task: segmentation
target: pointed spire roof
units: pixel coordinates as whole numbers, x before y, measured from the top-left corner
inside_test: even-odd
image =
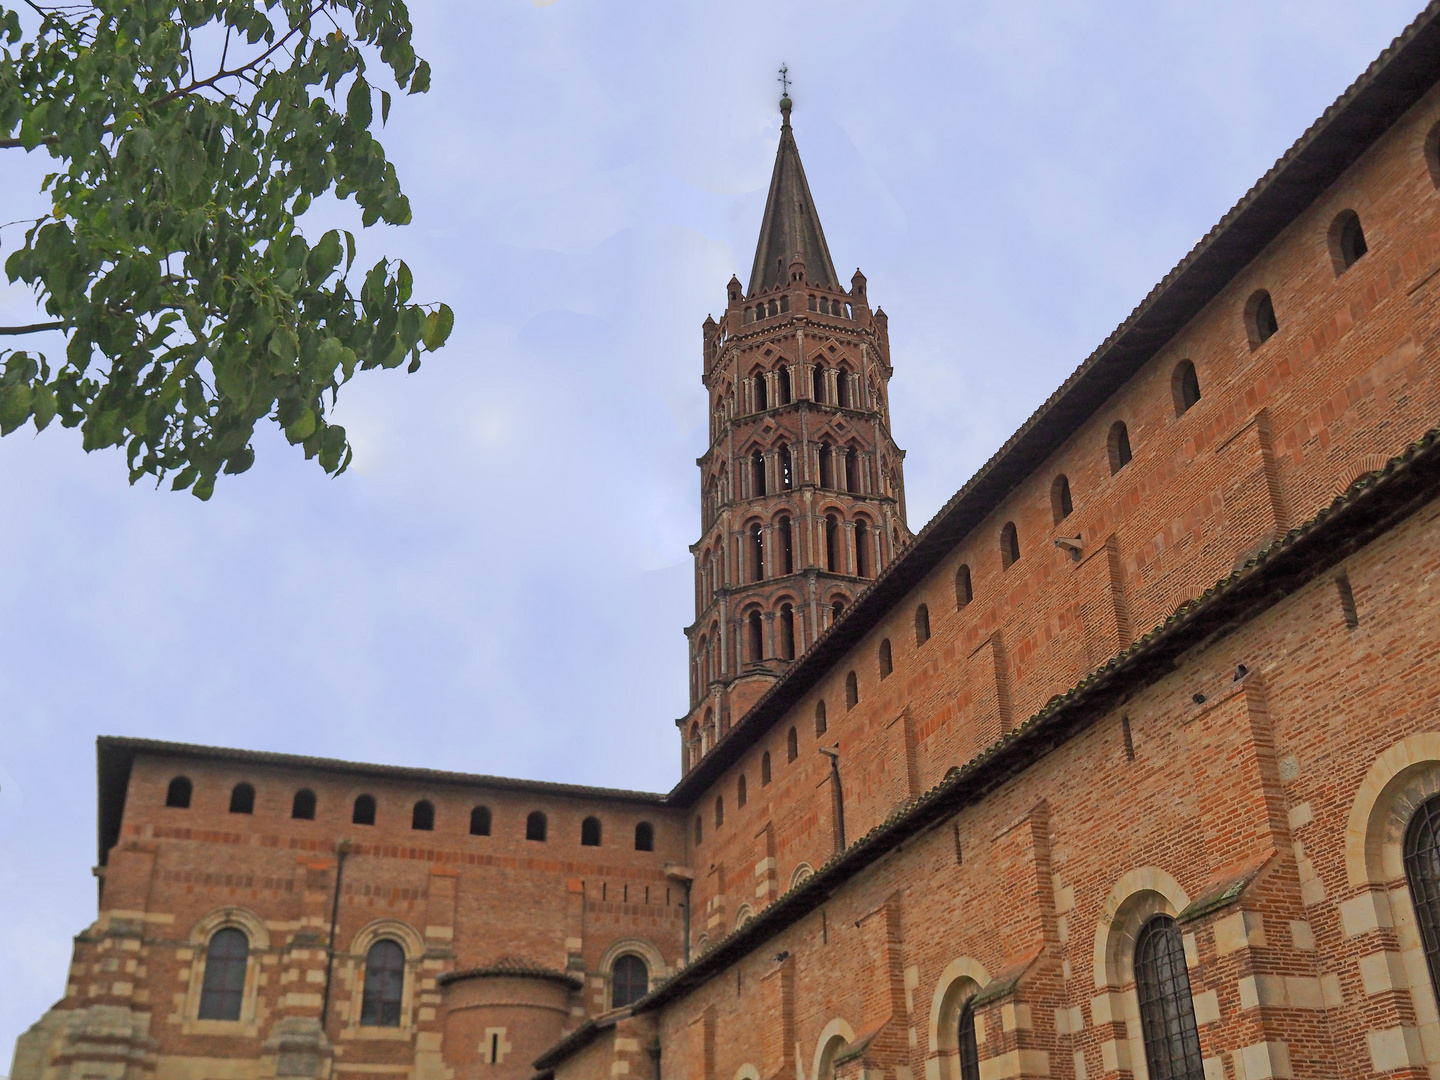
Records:
[[[800,159],[790,121],[791,102],[788,95],[781,99],[782,131],[748,289],[750,295],[786,282],[790,264],[797,256],[805,263],[807,281],[835,288],[840,287]]]

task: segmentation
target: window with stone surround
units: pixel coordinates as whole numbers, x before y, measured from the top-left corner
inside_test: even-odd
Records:
[[[203,982],[197,1018],[203,1020],[240,1020],[244,995],[249,943],[246,933],[235,927],[223,927],[212,936],[207,946]]]
[[[368,951],[366,957],[360,1022],[362,1026],[400,1027],[405,971],[405,956],[402,945],[388,938],[375,942]]]
[[[1145,922],[1135,942],[1134,966],[1142,1034],[1150,1080],[1204,1080],[1204,1071],[1181,930],[1174,918],[1166,914],[1157,914]]]

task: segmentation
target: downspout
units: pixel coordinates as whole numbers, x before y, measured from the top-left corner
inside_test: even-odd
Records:
[[[336,845],[337,859],[337,869],[330,921],[325,976],[320,1017],[320,1024],[322,1032],[326,1031],[330,997],[335,949],[335,943],[342,886],[343,871],[346,859],[352,849],[352,842],[347,838],[341,838]]]
[[[838,767],[839,751],[838,741],[834,749],[820,748],[820,752],[830,759],[831,769],[833,813],[836,836],[836,853],[844,851],[846,846],[844,820],[843,791]]]

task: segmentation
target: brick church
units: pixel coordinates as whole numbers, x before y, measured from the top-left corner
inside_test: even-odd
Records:
[[[710,399],[709,447],[702,457],[688,712],[677,722],[680,780],[656,794],[119,738],[98,741],[99,914],[76,938],[64,996],[17,1042],[12,1080],[1039,1080],[1275,1080],[1440,1077],[1440,2],[1430,4],[918,533],[906,526],[903,455],[890,428],[888,327],[861,274],[839,278],[801,165],[788,102],[750,280],[727,283],[723,315],[704,321],[701,374]]]

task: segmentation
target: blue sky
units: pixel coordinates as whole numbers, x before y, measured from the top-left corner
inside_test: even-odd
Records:
[[[435,69],[431,94],[398,100],[382,138],[415,210],[411,227],[369,230],[365,245],[411,263],[418,299],[447,301],[457,313],[452,342],[416,374],[370,373],[344,390],[339,410],[356,443],[356,467],[336,481],[268,435],[249,474],[222,480],[211,503],[127,483],[118,453],[84,454],[72,431],[20,432],[0,441],[0,945],[0,1068],[16,1036],[62,993],[71,936],[94,919],[94,736],[110,733],[646,789],[668,789],[678,771],[674,718],[686,710],[684,626],[694,614],[688,546],[699,531],[697,457],[705,448],[699,324],[722,307],[730,273],[747,278],[779,129],[775,68],[790,64],[796,135],[838,272],[865,270],[871,299],[891,315],[894,434],[905,449],[910,523],[917,530],[1415,15],[1420,0],[1215,0],[1211,3],[970,0],[948,3],[416,0],[417,47]],[[36,212],[41,159],[0,161],[6,221]],[[0,284],[0,322],[27,322],[34,303],[24,290]],[[313,232],[352,219],[349,206],[318,205]]]

